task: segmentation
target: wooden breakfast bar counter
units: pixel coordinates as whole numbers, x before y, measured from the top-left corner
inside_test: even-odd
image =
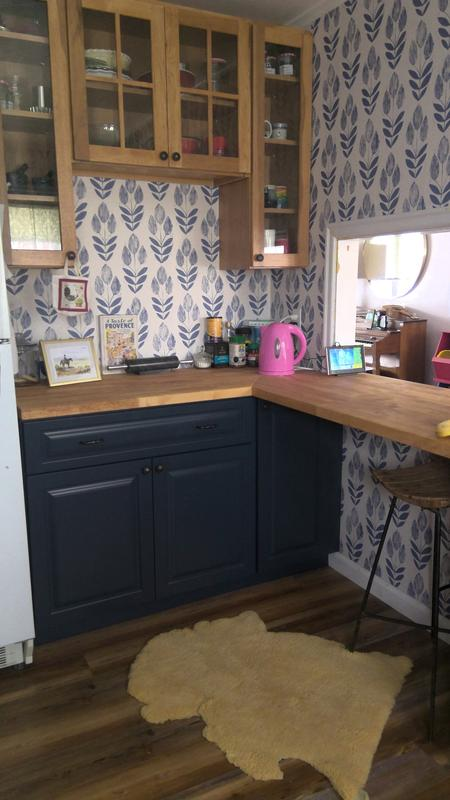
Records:
[[[450,438],[438,438],[435,431],[437,423],[450,418],[450,390],[365,373],[347,376],[331,376],[309,371],[299,372],[291,377],[274,377],[260,376],[255,369],[231,369],[181,369],[169,373],[137,376],[124,374],[107,377],[99,382],[50,388],[42,384],[17,389],[17,399],[20,418],[25,421],[104,412],[245,397],[255,397],[347,426],[352,427],[439,455],[450,457]]]

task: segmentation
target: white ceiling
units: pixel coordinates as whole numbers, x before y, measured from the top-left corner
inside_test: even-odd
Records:
[[[248,18],[257,21],[264,21],[275,24],[286,25],[306,26],[325,13],[339,5],[344,0],[167,0],[178,5],[188,6],[221,13]]]

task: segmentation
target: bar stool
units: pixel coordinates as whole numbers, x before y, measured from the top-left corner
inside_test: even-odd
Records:
[[[389,470],[372,470],[372,475],[393,496],[370,574],[367,586],[357,619],[350,648],[352,652],[356,647],[362,617],[364,615],[395,623],[428,630],[431,634],[433,647],[431,677],[430,701],[429,740],[433,739],[434,733],[436,685],[438,658],[438,633],[443,632],[450,633],[450,628],[439,627],[439,596],[444,591],[450,589],[450,583],[440,587],[441,510],[450,507],[450,459],[434,457],[432,461],[419,466]],[[431,624],[422,624],[366,611],[372,585],[394,511],[397,498],[434,513],[435,521],[434,527],[431,620]]]

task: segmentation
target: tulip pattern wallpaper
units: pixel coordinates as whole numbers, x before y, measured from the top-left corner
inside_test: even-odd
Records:
[[[99,314],[131,313],[138,317],[140,356],[176,354],[181,358],[200,348],[205,330],[205,317],[218,314],[235,325],[247,318],[261,319],[295,310],[300,302],[296,279],[287,297],[281,296],[283,276],[277,272],[219,271],[219,243],[218,192],[210,187],[78,177],[74,182],[74,193],[78,249],[75,273],[89,279],[90,311],[86,314],[58,315],[53,302],[54,276],[61,273],[49,270],[33,271],[22,269],[12,271],[8,281],[12,321],[15,332],[23,335],[25,341],[56,338],[97,337]]]
[[[309,290],[301,296],[302,319],[313,325],[311,347],[320,355],[322,346],[323,273],[327,223],[441,208],[450,203],[450,0],[347,0],[313,24],[314,40],[312,180],[311,197],[311,265],[308,272],[315,277]],[[390,502],[386,492],[372,481],[370,467],[398,467],[420,461],[424,456],[411,448],[358,431],[346,430],[343,458],[341,553],[353,566],[370,569]],[[402,503],[398,508],[379,569],[379,576],[388,586],[423,604],[429,605],[432,546],[432,515]],[[442,583],[450,581],[450,538],[448,521],[443,534]],[[450,618],[450,592],[441,597],[441,612]]]

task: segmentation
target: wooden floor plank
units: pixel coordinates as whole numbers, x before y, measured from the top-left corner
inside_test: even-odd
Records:
[[[34,666],[19,672],[3,669],[0,674],[0,800],[110,800],[115,797],[130,800],[323,800],[337,799],[327,780],[310,766],[300,761],[283,761],[284,780],[261,783],[253,780],[229,763],[221,751],[202,737],[203,722],[197,718],[150,726],[140,715],[140,704],[126,693],[129,665],[149,638],[171,628],[191,625],[200,620],[234,615],[248,609],[257,611],[272,631],[301,631],[348,644],[362,590],[328,568],[198,602],[119,625],[37,648]],[[430,638],[426,633],[368,618],[361,628],[361,648],[411,656],[415,667],[407,680],[383,734],[367,787],[372,800],[450,800],[450,647],[441,645],[438,688],[438,741],[428,744],[426,730],[429,694]],[[373,610],[385,608],[379,600],[371,599]]]

